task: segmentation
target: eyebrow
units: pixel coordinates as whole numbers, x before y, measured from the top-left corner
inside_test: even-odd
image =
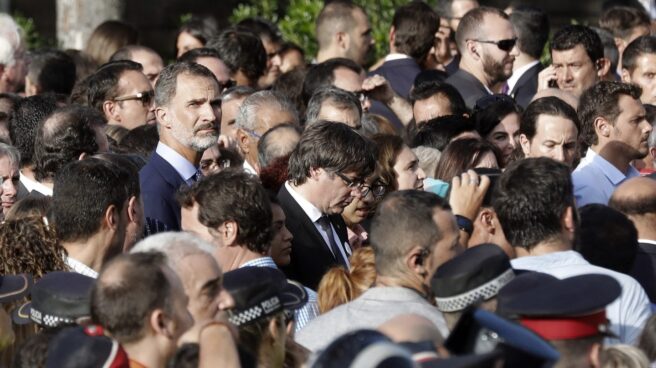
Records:
[[[208,289],[213,288],[217,286],[221,286],[222,277],[220,276],[216,278],[208,281],[202,286],[201,291],[204,291]]]

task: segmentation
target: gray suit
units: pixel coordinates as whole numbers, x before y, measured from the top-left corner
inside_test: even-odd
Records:
[[[373,287],[354,300],[338,307],[314,319],[296,334],[296,341],[313,352],[323,349],[335,339],[345,333],[359,329],[368,328],[375,328],[396,316],[403,314],[415,314],[432,320],[445,338],[448,334],[448,330],[441,312],[435,307],[431,305],[418,293],[412,289],[400,287]]]

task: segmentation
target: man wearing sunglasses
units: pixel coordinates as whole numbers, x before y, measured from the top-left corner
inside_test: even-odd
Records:
[[[89,80],[89,104],[104,114],[109,124],[119,125],[128,129],[133,129],[144,124],[156,124],[153,101],[154,93],[151,84],[143,72],[141,64],[128,60],[121,60],[104,64]]]
[[[489,7],[479,7],[467,13],[460,22],[456,34],[456,43],[461,54],[460,69],[445,81],[457,89],[463,97],[468,108],[472,109],[479,98],[494,93],[500,93],[506,86],[506,82],[512,74],[514,60],[519,54],[516,44],[517,38],[507,15],[498,9]]]

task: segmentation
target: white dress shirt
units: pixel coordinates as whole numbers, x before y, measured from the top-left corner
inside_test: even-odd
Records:
[[[87,276],[94,278],[94,279],[98,277],[98,273],[83,263],[75,259],[70,257],[66,257],[65,262],[70,268],[74,272]]]
[[[36,191],[46,196],[53,196],[53,189],[37,181],[33,180],[19,172],[20,178],[20,182],[24,185],[28,192]]]
[[[574,193],[576,200],[576,206],[581,207],[587,204],[596,203],[607,205],[610,198],[616,187],[621,184],[624,180],[641,175],[631,164],[627,173],[623,173],[608,161],[589,148],[586,154],[572,174],[572,178],[574,187]]]
[[[636,280],[627,275],[590,264],[578,252],[572,250],[551,253],[546,255],[520,257],[512,260],[511,264],[514,269],[535,271],[549,274],[560,279],[587,274],[603,274],[613,277],[620,283],[622,290],[620,297],[607,306],[607,317],[611,323],[610,330],[618,336],[621,343],[635,345],[647,320],[651,314],[650,302],[644,290]],[[606,339],[613,343],[617,343],[617,339]],[[585,294],[580,296],[584,298]]]
[[[510,93],[513,89],[518,81],[524,73],[525,73],[531,68],[539,63],[539,59],[535,61],[525,65],[513,72],[513,73],[510,78],[506,81],[508,88],[508,93]]]
[[[347,242],[342,243],[331,222],[330,225],[332,231],[330,235],[317,223],[318,219],[325,215],[322,212],[291,187],[288,182],[285,182],[285,186],[292,197],[299,205],[304,212],[313,223],[319,233],[322,237],[328,249],[333,253],[330,244],[328,236],[333,236],[336,244],[340,244],[343,246],[339,247],[340,255],[345,260],[345,264],[350,268],[348,257],[351,253],[351,249]]]

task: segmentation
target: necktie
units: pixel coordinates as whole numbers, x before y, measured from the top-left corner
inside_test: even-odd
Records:
[[[344,258],[341,253],[339,245],[336,242],[333,235],[332,227],[330,221],[328,217],[324,215],[316,221],[319,226],[325,231],[328,236],[329,245],[332,251],[335,258],[340,265],[348,269],[348,267]]]

